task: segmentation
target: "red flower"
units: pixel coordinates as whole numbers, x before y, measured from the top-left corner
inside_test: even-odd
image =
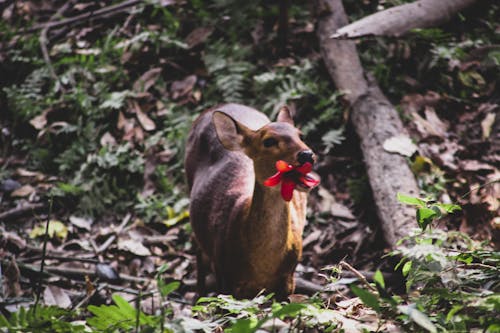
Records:
[[[300,166],[295,167],[282,160],[276,161],[276,168],[278,172],[264,181],[264,185],[272,187],[278,185],[281,181],[281,192],[282,198],[286,201],[291,201],[295,187],[299,184],[307,188],[311,188],[317,186],[320,182],[309,174],[312,169],[312,163],[307,162]]]

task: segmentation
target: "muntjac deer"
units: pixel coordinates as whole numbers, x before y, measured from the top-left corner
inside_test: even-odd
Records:
[[[282,107],[275,122],[271,122],[263,113],[246,106],[235,104],[224,104],[203,112],[193,124],[186,147],[185,166],[190,193],[190,214],[192,227],[200,252],[197,257],[197,280],[199,292],[204,294],[207,263],[211,265],[215,275],[218,292],[232,294],[239,298],[253,297],[264,288],[268,292],[274,292],[276,297],[282,299],[294,291],[295,284],[293,274],[302,253],[302,235],[306,214],[307,192],[319,182],[308,174],[315,159],[313,152],[300,138],[300,132],[294,125],[288,107]],[[294,171],[275,174],[279,165],[287,170],[304,169],[301,174]],[[282,179],[281,191],[276,185]]]

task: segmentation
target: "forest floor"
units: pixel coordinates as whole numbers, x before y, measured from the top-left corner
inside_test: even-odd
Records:
[[[319,298],[359,320],[363,315],[373,331],[380,323],[353,298],[349,288],[359,271],[372,283],[377,270],[382,272],[390,293],[405,293],[405,282],[401,270],[393,270],[401,256],[391,257],[378,221],[357,138],[349,121],[349,109],[330,81],[320,57],[314,29],[315,20],[307,3],[291,5],[286,43],[279,42],[276,4],[260,4],[252,9],[238,1],[211,4],[159,1],[153,5],[131,0],[108,6],[96,1],[9,1],[0,3],[0,166],[0,245],[1,273],[0,309],[5,315],[32,303],[40,282],[44,304],[75,308],[108,303],[116,292],[129,301],[142,297],[141,307],[145,313],[153,313],[163,301],[155,291],[177,280],[181,285],[168,295],[175,317],[189,314],[195,301],[195,258],[187,209],[189,201],[182,166],[184,142],[191,123],[203,109],[224,101],[240,102],[261,109],[273,118],[280,103],[290,104],[307,141],[319,156],[315,171],[321,178],[321,185],[310,194],[303,258],[295,274],[303,280],[328,288]],[[500,248],[500,221],[498,217],[500,190],[500,126],[499,111],[500,25],[495,22],[500,6],[488,2],[468,11],[441,28],[424,30],[402,40],[369,39],[357,42],[364,67],[372,73],[397,109],[418,151],[408,159],[426,201],[460,205],[463,210],[443,217],[433,228],[450,232],[460,231],[489,251]],[[373,9],[370,0],[359,4],[345,4],[355,18]],[[348,262],[354,269],[338,268],[341,261]],[[298,288],[298,293],[311,293],[310,289]],[[47,238],[45,221],[50,221]],[[44,274],[39,272],[44,258]]]

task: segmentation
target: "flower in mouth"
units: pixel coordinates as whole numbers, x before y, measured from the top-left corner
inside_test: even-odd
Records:
[[[265,180],[263,185],[271,187],[278,185],[281,181],[281,196],[286,201],[290,201],[293,196],[293,191],[298,184],[306,188],[312,188],[318,185],[319,181],[311,176],[310,173],[312,169],[312,163],[307,162],[299,166],[293,166],[282,160],[278,160],[276,164],[277,173]]]

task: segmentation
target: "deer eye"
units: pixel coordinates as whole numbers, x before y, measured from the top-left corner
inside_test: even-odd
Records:
[[[279,143],[278,142],[275,138],[267,138],[263,140],[263,143],[264,147],[268,148],[274,146],[275,146]]]

